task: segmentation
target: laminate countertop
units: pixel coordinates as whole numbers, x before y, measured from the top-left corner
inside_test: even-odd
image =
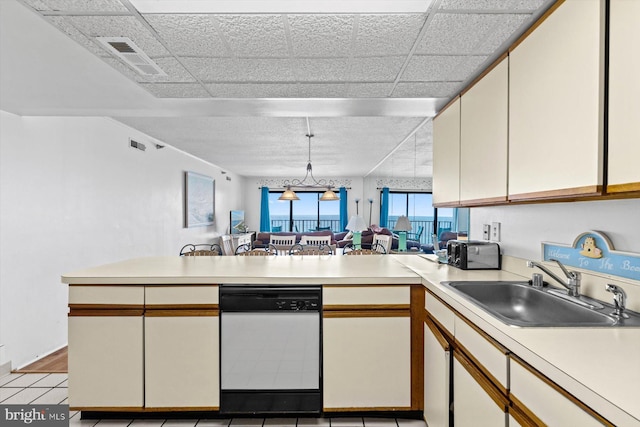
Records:
[[[491,336],[512,352],[598,412],[613,423],[620,426],[640,426],[640,401],[637,390],[640,379],[640,328],[519,328],[506,325],[442,285],[441,281],[468,280],[520,280],[529,278],[503,270],[466,271],[436,263],[420,255],[356,256],[326,256],[227,257],[155,257],[139,258],[72,272],[62,276],[62,282],[72,285],[153,285],[242,283],[253,284],[366,285],[421,284]]]

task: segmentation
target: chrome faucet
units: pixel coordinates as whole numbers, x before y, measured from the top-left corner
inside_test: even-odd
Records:
[[[606,291],[613,293],[614,299],[615,311],[611,314],[619,318],[629,318],[629,315],[625,313],[626,299],[626,294],[623,289],[616,285],[610,284],[606,284]]]
[[[537,267],[563,286],[568,290],[568,295],[574,297],[580,297],[580,289],[581,273],[567,270],[563,264],[558,259],[550,259],[550,261],[556,262],[562,270],[566,277],[566,280],[559,277],[542,264],[532,261],[527,261],[527,267],[532,268]]]

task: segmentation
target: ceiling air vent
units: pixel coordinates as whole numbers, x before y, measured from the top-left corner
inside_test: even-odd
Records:
[[[123,37],[97,37],[97,40],[105,46],[108,51],[122,60],[139,73],[146,76],[166,76],[167,74],[134,43],[129,38]]]
[[[143,144],[132,139],[129,140],[130,144],[130,147],[133,148],[143,151],[147,150],[146,149],[146,146]]]

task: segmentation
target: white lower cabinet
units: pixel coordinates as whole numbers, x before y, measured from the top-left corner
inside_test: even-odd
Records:
[[[482,374],[479,370],[462,355],[454,351],[453,372],[453,408],[454,426],[459,427],[487,427],[508,426],[507,412],[508,408],[508,401]]]
[[[142,408],[144,403],[143,380],[143,317],[140,309],[140,315],[135,316],[97,315],[73,315],[73,310],[68,320],[68,337],[69,405],[73,408],[91,408],[95,410],[102,408]]]
[[[450,393],[451,353],[450,346],[445,337],[431,321],[427,320],[424,326],[424,418],[430,427],[449,427],[450,413]]]
[[[352,409],[411,408],[411,350],[410,317],[340,317],[330,318],[324,317],[323,322],[323,389],[324,409],[328,411],[347,408]]]
[[[541,376],[525,366],[521,362],[513,360],[511,364],[510,378],[511,382],[511,398],[522,407],[526,407],[531,414],[539,420],[532,420],[537,424],[543,423],[550,426],[569,426],[592,427],[608,425],[606,421],[598,418],[587,409],[580,406],[579,402],[571,400],[566,393],[561,392],[558,388],[551,385],[550,381],[544,380]]]
[[[193,316],[145,317],[145,408],[175,408],[214,409],[219,407],[219,316]]]

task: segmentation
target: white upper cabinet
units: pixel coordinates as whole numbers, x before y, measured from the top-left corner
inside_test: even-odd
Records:
[[[508,60],[505,58],[500,62],[468,91],[461,96],[460,158],[460,200],[462,205],[506,202],[507,194],[508,113]]]
[[[433,121],[433,202],[435,206],[458,206],[460,198],[460,120],[461,116],[460,109],[460,98],[458,98],[436,116]]]
[[[604,0],[566,0],[510,52],[509,95],[509,155],[508,190],[510,200],[523,200],[601,194],[603,177],[604,130],[603,126],[604,86]]]
[[[640,0],[611,0],[610,21],[609,102],[608,179],[607,192],[640,191],[640,168],[638,164],[640,156]]]

